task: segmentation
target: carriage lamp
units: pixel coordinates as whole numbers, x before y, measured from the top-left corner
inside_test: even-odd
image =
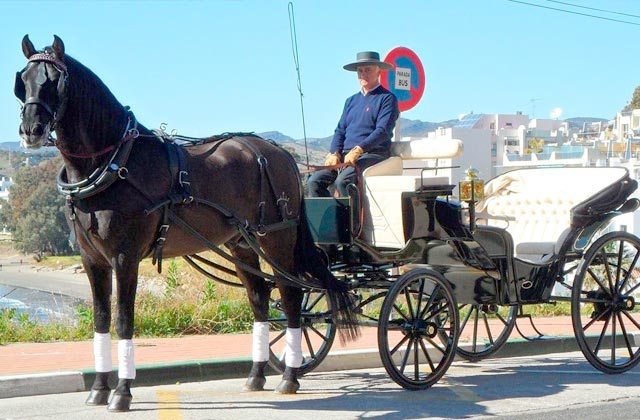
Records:
[[[469,225],[472,233],[475,229],[475,203],[483,199],[484,197],[484,180],[478,178],[478,170],[474,168],[467,169],[465,178],[459,182],[459,196],[460,200],[468,203],[469,213]]]

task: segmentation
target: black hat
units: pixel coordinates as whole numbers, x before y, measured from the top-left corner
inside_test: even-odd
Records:
[[[363,65],[378,65],[381,69],[386,70],[390,70],[394,67],[391,64],[381,61],[378,53],[373,51],[365,51],[363,52],[358,52],[357,54],[356,61],[343,66],[344,69],[350,71],[357,71],[357,67]]]

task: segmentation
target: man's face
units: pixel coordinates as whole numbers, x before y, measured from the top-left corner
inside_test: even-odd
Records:
[[[369,90],[375,86],[378,82],[380,73],[380,68],[376,65],[363,65],[357,67],[358,79],[362,88]]]

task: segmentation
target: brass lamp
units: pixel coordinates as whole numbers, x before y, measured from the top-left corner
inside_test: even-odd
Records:
[[[468,203],[469,209],[469,223],[471,232],[475,231],[475,203],[483,199],[484,197],[484,180],[478,178],[479,171],[474,168],[467,169],[465,178],[459,182],[459,196],[460,200]]]

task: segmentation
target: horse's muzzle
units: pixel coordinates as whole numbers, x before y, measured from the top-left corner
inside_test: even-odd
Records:
[[[38,148],[44,145],[49,137],[50,132],[50,128],[49,124],[36,123],[28,124],[22,122],[19,127],[19,134],[21,138],[21,146],[25,148]]]

